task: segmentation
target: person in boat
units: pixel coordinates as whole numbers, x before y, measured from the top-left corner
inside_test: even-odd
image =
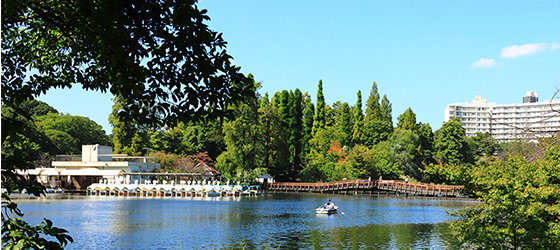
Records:
[[[333,203],[329,198],[327,202],[324,206],[329,209],[334,209],[335,207],[334,203]]]

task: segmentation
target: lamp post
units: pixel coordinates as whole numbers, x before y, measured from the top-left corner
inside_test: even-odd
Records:
[[[149,150],[150,150],[154,149],[152,148],[144,147],[146,148],[142,148],[146,150],[146,156],[148,156]]]
[[[142,148],[146,150],[146,158],[144,158],[143,162],[146,163],[148,162],[147,159],[149,151],[150,150],[152,150],[152,148],[144,147],[146,148]]]
[[[60,175],[63,170],[64,172],[64,169],[59,169],[55,167],[55,171],[58,173],[57,184],[56,182],[56,187],[60,188],[61,186]]]

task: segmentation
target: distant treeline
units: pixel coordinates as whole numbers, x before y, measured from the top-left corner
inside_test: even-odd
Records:
[[[180,172],[199,162],[214,163],[216,168],[227,178],[249,182],[258,174],[270,173],[277,181],[298,181],[325,182],[382,176],[386,179],[403,179],[407,177],[414,181],[454,184],[456,180],[446,177],[436,170],[437,166],[473,164],[503,153],[506,143],[500,146],[486,133],[469,138],[465,137],[465,131],[458,120],[450,120],[434,133],[429,124],[418,122],[411,107],[397,117],[397,125],[393,124],[392,105],[387,96],[379,94],[377,85],[374,81],[364,108],[361,91],[357,92],[356,104],[352,105],[338,101],[328,106],[324,100],[322,80],[318,83],[317,99],[314,103],[307,92],[303,93],[298,89],[278,91],[271,96],[266,92],[262,97],[258,91],[262,85],[253,81],[255,91],[241,103],[229,107],[232,117],[197,123],[181,123],[174,127],[150,128],[119,120],[118,114],[122,109],[123,99],[115,96],[113,110],[108,120],[113,127],[111,136],[106,135],[101,126],[87,118],[60,113],[46,103],[35,100],[24,103],[21,107],[34,119],[25,135],[36,145],[29,157],[38,158],[37,165],[47,166],[55,154],[80,154],[82,144],[98,144],[114,146],[114,153],[134,155],[156,155],[166,172]],[[8,115],[10,108],[3,108],[2,112]]]

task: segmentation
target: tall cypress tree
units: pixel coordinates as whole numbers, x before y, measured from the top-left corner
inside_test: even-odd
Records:
[[[418,129],[418,125],[416,122],[416,115],[412,110],[410,107],[396,119],[398,120],[397,127],[399,128],[407,130],[411,130],[416,133],[417,133]]]
[[[381,113],[379,101],[380,99],[377,86],[375,82],[374,81],[366,106],[367,106],[366,111],[365,121],[369,121],[378,120],[381,118]]]
[[[290,94],[287,90],[283,90],[280,95],[278,106],[278,111],[280,120],[278,137],[276,139],[277,141],[276,146],[278,147],[276,151],[276,160],[277,168],[281,170],[282,173],[286,174],[291,169],[290,158],[290,144],[289,142],[291,129],[290,126],[289,110]]]
[[[312,133],[314,121],[313,118],[315,114],[315,111],[313,103],[309,102],[303,112],[303,121],[302,150],[303,148],[302,152],[305,156],[306,155],[310,152],[309,142],[313,135]]]
[[[261,106],[259,110],[259,128],[262,132],[263,156],[263,167],[267,169],[268,173],[274,176],[278,179],[285,178],[285,171],[282,159],[286,158],[283,149],[287,148],[284,129],[281,125],[282,123],[281,119],[283,119],[279,113],[280,92],[276,92],[278,93],[276,100],[278,106],[273,104],[272,101],[268,103],[265,101],[267,96],[266,93],[261,102]]]
[[[366,115],[363,130],[362,144],[371,147],[379,142],[387,140],[393,131],[392,116],[392,107],[385,94],[381,106],[379,103],[379,95],[376,84],[374,81],[367,103]]]
[[[345,135],[343,141],[339,142],[344,146],[348,146],[350,144],[352,137],[352,132],[353,126],[352,126],[350,110],[348,103],[345,102],[341,104],[340,110],[340,120],[338,124],[339,128],[339,131],[343,132]]]
[[[262,97],[260,104],[259,113],[259,117],[261,124],[260,124],[263,131],[263,168],[269,169],[270,165],[269,163],[270,155],[271,130],[270,122],[271,123],[271,105],[269,101],[268,92]]]
[[[267,91],[264,96],[261,98],[260,107],[261,108],[263,108],[270,103],[268,93]]]
[[[364,117],[362,107],[362,102],[361,91],[358,91],[357,96],[357,101],[355,109],[354,118],[354,123],[352,131],[352,140],[354,144],[361,144],[363,133]]]
[[[290,90],[288,94],[288,113],[286,119],[287,123],[288,141],[289,160],[290,164],[290,170],[293,170],[295,165],[296,141],[296,131],[295,125],[296,127],[296,121],[295,117],[296,113],[294,102],[294,94],[292,90]]]
[[[295,150],[293,153],[294,160],[293,158],[294,169],[297,173],[301,170],[302,164],[302,160],[301,156],[302,150],[302,141],[303,119],[303,107],[302,109],[303,101],[303,96],[300,90],[296,88],[293,94],[293,101],[292,105],[293,109],[294,121],[294,125],[293,129],[294,143]]]
[[[280,99],[281,93],[277,91],[273,96],[271,100],[271,104],[277,107],[278,109],[280,105]]]
[[[386,122],[389,128],[391,128],[391,133],[393,128],[392,113],[392,105],[389,101],[387,97],[387,95],[384,95],[382,100],[381,103],[380,109],[381,113],[381,119]]]
[[[287,90],[283,90],[280,95],[280,98],[278,103],[279,113],[279,114],[281,118],[281,127],[285,130],[289,130],[290,126],[289,125],[289,109],[290,95],[288,91]]]
[[[315,115],[314,119],[313,132],[314,135],[318,131],[325,128],[326,125],[325,120],[325,101],[323,93],[323,87],[322,80],[319,80],[317,96],[317,106]]]

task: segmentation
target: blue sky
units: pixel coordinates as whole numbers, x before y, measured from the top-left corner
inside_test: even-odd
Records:
[[[342,3],[338,1],[200,1],[199,8],[207,9],[212,20],[208,23],[210,29],[222,33],[228,44],[228,53],[234,57],[236,65],[240,66],[243,73],[252,73],[263,86],[260,92],[272,94],[277,91],[299,88],[303,93],[308,92],[316,103],[317,82],[321,79],[327,104],[340,101],[355,105],[357,92],[361,89],[364,107],[374,80],[382,97],[385,93],[392,104],[395,126],[398,116],[410,107],[417,114],[417,121],[430,124],[434,131],[442,127],[446,105],[473,100],[475,95],[483,95],[488,101],[502,104],[521,103],[526,91],[539,91],[540,101],[549,100],[560,83],[560,1],[346,1]],[[84,91],[77,87],[70,90],[53,89],[39,98],[62,112],[88,117],[104,127],[109,135],[111,128],[107,120],[112,107],[111,95]]]

